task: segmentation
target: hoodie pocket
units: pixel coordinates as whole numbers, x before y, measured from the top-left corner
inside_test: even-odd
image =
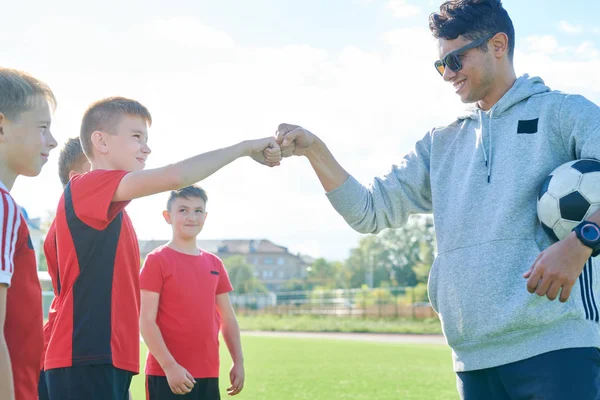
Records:
[[[540,297],[527,291],[526,280],[522,276],[530,267],[540,252],[535,240],[500,240],[453,250],[438,255],[430,272],[428,287],[430,299],[432,306],[440,316],[444,333],[450,345],[455,346],[465,342],[477,342],[513,332],[539,328],[559,320],[581,318],[581,312],[573,301],[572,295],[566,303],[550,301],[545,297]]]

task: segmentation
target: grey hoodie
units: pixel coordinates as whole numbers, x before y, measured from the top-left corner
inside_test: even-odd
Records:
[[[439,314],[445,336],[453,351],[455,371],[475,370],[506,364],[558,349],[580,347],[600,347],[599,305],[600,263],[588,262],[566,304],[528,293],[523,276],[540,252],[552,244],[537,219],[536,204],[539,186],[552,170],[567,161],[583,158],[600,159],[600,108],[583,97],[550,90],[540,78],[524,75],[516,80],[513,86],[487,113],[475,107],[448,126],[433,128],[386,176],[375,179],[368,189],[352,177],[327,195],[333,206],[354,229],[362,233],[377,233],[383,229],[401,227],[412,213],[433,213],[437,237],[438,253],[430,273],[428,287],[431,304]]]

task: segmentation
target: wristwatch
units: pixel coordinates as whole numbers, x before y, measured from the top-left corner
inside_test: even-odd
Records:
[[[589,221],[583,221],[576,226],[573,230],[580,241],[586,246],[593,250],[592,257],[597,257],[600,253],[600,226],[593,222]]]

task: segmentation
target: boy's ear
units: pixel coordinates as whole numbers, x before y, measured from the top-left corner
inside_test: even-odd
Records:
[[[163,216],[165,220],[168,224],[171,224],[171,219],[170,214],[168,210],[164,210],[162,213]]]
[[[104,133],[100,131],[94,131],[91,135],[91,141],[95,149],[101,153],[102,154],[106,154],[108,151],[107,143],[106,142]]]
[[[68,177],[70,181],[72,178],[72,177],[79,174],[78,172],[74,170],[70,170],[69,173]]]

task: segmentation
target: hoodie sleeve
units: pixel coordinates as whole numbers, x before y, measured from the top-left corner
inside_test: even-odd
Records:
[[[580,95],[566,95],[561,105],[560,118],[560,124],[561,132],[565,146],[569,154],[575,159],[580,159],[591,158],[600,160],[600,107]]]
[[[327,193],[327,197],[336,210],[353,229],[361,233],[377,233],[386,228],[398,228],[405,224],[410,214],[423,213],[428,213],[432,211],[432,200],[430,182],[430,167],[431,132],[418,142],[413,150],[404,156],[399,165],[393,165],[390,172],[384,176],[376,178],[368,189],[351,176],[339,187]]]

